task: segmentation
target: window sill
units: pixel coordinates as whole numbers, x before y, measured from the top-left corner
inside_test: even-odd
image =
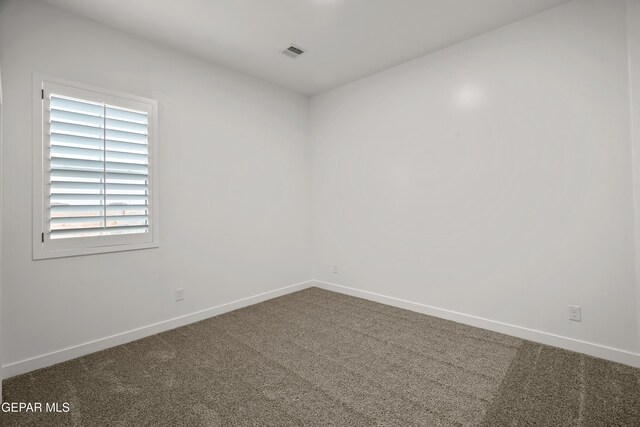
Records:
[[[159,248],[159,242],[148,242],[146,243],[125,244],[105,246],[100,246],[85,248],[64,249],[58,250],[51,250],[47,251],[34,248],[32,259],[35,261],[39,260],[80,256],[98,254],[130,251],[146,249]]]

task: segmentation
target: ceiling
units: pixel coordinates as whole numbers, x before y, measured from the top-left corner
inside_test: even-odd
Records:
[[[306,95],[314,95],[453,44],[566,2],[568,0],[44,0],[49,3],[130,33],[158,42]],[[291,42],[309,51],[294,60],[280,54]]]

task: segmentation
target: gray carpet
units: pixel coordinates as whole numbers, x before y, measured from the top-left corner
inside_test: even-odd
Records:
[[[72,410],[66,414],[0,414],[2,425],[148,426],[304,425],[327,426],[334,425],[517,426],[640,426],[640,370],[460,324],[318,289],[312,288],[8,380],[4,384],[4,401],[69,402]]]

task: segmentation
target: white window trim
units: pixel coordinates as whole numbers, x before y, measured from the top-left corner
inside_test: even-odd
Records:
[[[109,90],[34,73],[33,78],[32,108],[33,182],[32,255],[35,260],[154,248],[159,247],[159,209],[157,179],[158,173],[157,112],[157,101],[151,99]],[[94,92],[102,103],[114,98],[113,104],[118,105],[117,100],[127,100],[133,103],[144,104],[149,114],[148,141],[148,163],[149,179],[148,183],[149,201],[149,233],[139,234],[69,238],[63,243],[50,244],[45,206],[48,201],[48,189],[47,175],[44,170],[47,150],[45,145],[48,141],[44,134],[44,124],[45,114],[42,94],[45,86],[50,87],[64,87],[65,94],[81,91]],[[85,92],[77,98],[87,97]]]

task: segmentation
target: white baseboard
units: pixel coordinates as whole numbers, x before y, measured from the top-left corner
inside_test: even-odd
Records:
[[[319,280],[314,280],[311,285],[327,290],[345,294],[408,310],[445,319],[536,342],[577,352],[635,367],[640,367],[640,354],[545,332],[470,315],[436,307],[392,297]]]
[[[137,340],[152,335],[199,321],[228,312],[310,287],[313,281],[306,281],[220,305],[131,330],[41,355],[8,364],[2,366],[2,375],[4,379],[73,359],[95,352]]]
[[[5,379],[89,354],[202,320],[307,288],[312,286],[369,300],[392,306],[457,322],[561,348],[586,354],[640,368],[640,354],[522,327],[401,299],[317,280],[310,280],[238,300],[117,334],[8,364],[2,366],[2,375]]]

